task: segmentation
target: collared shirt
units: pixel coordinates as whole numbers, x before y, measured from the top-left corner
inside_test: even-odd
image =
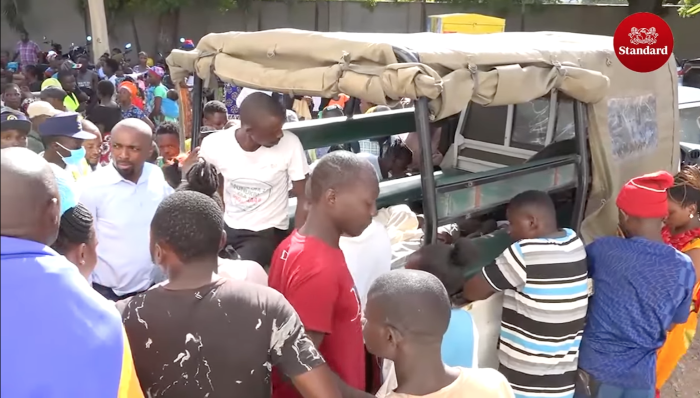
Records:
[[[40,46],[35,42],[30,40],[26,42],[18,41],[16,47],[17,52],[19,52],[20,62],[21,66],[34,65],[38,64],[38,53],[40,50]]]
[[[150,224],[157,208],[163,199],[172,193],[173,189],[166,182],[162,172],[157,166],[146,163],[137,184],[123,178],[111,164],[97,170],[84,179],[80,200],[93,214],[99,244],[97,248],[98,263],[93,274],[93,282],[113,289],[118,296],[145,290],[151,286],[158,272],[152,261],[149,247],[150,237]]]
[[[121,323],[121,318],[115,306],[92,289],[75,265],[45,245],[32,241],[2,236],[0,244],[2,265],[1,269],[2,355],[1,371],[2,375],[1,395],[9,397],[143,397],[134,369],[128,342]]]
[[[695,282],[695,272],[690,258],[668,245],[641,238],[602,237],[596,240],[587,247],[590,274],[593,280],[595,292],[590,300],[590,309],[580,349],[579,366],[600,382],[627,389],[653,389],[655,385],[656,356],[666,337],[666,332],[672,323],[683,323],[688,319],[693,286]]]

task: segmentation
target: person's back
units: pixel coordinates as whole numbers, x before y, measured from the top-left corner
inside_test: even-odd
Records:
[[[2,333],[2,395],[10,397],[81,397],[116,396],[124,370],[122,360],[128,349],[118,313],[114,306],[92,289],[74,265],[48,247],[38,243],[2,236]]]
[[[373,354],[393,361],[396,378],[387,380],[377,393],[377,397],[396,398],[426,397],[433,398],[512,398],[513,392],[505,377],[494,369],[473,369],[445,366],[440,349],[444,335],[451,321],[450,300],[444,286],[440,280],[427,272],[415,270],[397,270],[378,277],[370,289],[365,315],[364,336],[368,351]]]
[[[684,282],[692,278],[692,264],[689,258],[672,247],[663,243],[640,238],[602,237],[591,243],[587,248],[590,271],[594,283],[595,293],[591,298],[589,316],[581,346],[580,366],[601,381],[629,388],[639,388],[640,381],[653,384],[657,350],[664,342],[666,332],[673,323],[677,323],[674,317],[684,298],[679,293]],[[684,312],[687,317],[688,307]]]
[[[582,388],[599,391],[592,398],[606,398],[613,395],[624,397],[651,397],[655,394],[657,349],[661,347],[672,324],[684,323],[689,317],[695,272],[690,258],[663,242],[661,230],[668,213],[667,189],[674,185],[673,176],[663,170],[631,179],[622,188],[616,199],[616,204],[619,211],[619,230],[625,237],[605,237],[597,239],[586,248],[594,290],[581,346],[579,363],[580,373],[586,373],[588,377],[580,378],[577,384],[586,384]]]
[[[154,396],[207,396],[211,398],[236,396],[247,397],[265,397],[270,395],[270,370],[273,364],[290,373],[300,373],[321,363],[321,359],[307,356],[299,358],[292,352],[301,344],[311,344],[302,332],[293,329],[297,316],[278,292],[260,285],[222,278],[208,285],[192,289],[172,290],[165,286],[159,286],[117,304],[122,311],[124,323],[133,351],[134,360],[142,388]]]
[[[55,241],[58,231],[59,199],[55,180],[47,162],[27,149],[14,148],[2,150],[2,223],[1,254],[2,376],[1,395],[18,398],[103,397],[143,397],[133,370],[131,354],[118,314],[114,307],[93,290],[75,266],[46,245]]]

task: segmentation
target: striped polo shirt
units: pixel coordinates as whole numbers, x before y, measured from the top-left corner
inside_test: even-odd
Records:
[[[517,398],[529,398],[536,397],[559,398],[572,397],[574,393],[580,343],[584,328],[589,296],[589,282],[584,244],[574,231],[564,228],[558,237],[521,240],[513,244],[498,257],[494,263],[483,268],[483,275],[495,290],[505,291],[499,345],[500,370],[509,380]]]

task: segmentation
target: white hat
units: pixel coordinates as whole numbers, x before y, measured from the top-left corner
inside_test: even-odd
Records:
[[[49,103],[45,101],[34,101],[28,105],[27,109],[27,113],[30,119],[40,116],[49,116],[49,117],[57,115],[60,111],[56,109]]]

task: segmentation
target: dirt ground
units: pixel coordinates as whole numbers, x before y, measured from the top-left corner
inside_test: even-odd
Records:
[[[700,329],[697,334],[690,349],[686,354],[674,372],[670,380],[664,386],[661,393],[661,398],[700,398]]]

